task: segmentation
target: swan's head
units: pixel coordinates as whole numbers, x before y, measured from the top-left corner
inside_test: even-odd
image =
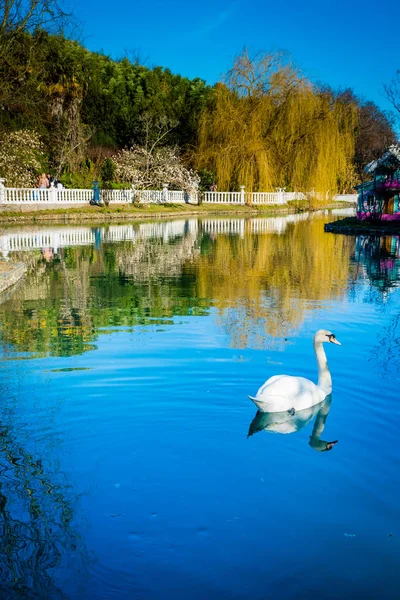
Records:
[[[314,336],[314,343],[325,343],[329,342],[337,345],[341,345],[341,344],[336,338],[334,334],[330,331],[321,329],[316,332]]]

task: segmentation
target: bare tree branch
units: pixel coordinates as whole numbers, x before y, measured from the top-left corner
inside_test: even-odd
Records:
[[[63,10],[58,0],[0,0],[0,34],[7,34],[25,31],[33,32],[37,28],[48,30],[50,26],[56,25],[64,28],[70,16],[72,15]]]
[[[389,83],[384,85],[384,93],[385,97],[389,100],[397,112],[400,113],[400,69],[396,71],[396,75]]]

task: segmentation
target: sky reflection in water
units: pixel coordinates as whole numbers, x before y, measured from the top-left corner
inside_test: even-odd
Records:
[[[88,228],[6,229],[0,234],[0,247],[10,261],[27,260],[31,270],[25,282],[0,307],[2,362],[0,530],[0,591],[9,598],[294,598],[304,594],[327,598],[398,598],[399,517],[397,504],[399,453],[397,441],[400,419],[397,395],[399,360],[399,238],[354,238],[323,233],[326,216],[293,216],[270,219],[209,219]],[[327,353],[333,380],[333,396],[317,407],[297,415],[257,415],[248,397],[271,375],[284,372],[317,380],[317,371],[311,341],[315,329],[331,328],[344,345]]]

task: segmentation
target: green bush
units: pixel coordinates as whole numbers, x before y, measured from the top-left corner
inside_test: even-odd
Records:
[[[105,158],[102,165],[100,173],[101,179],[104,187],[105,184],[111,184],[115,177],[115,166],[113,162],[110,158]]]
[[[71,173],[65,172],[61,175],[60,179],[63,184],[68,188],[79,189],[91,189],[93,186],[93,181],[98,180],[99,176],[98,170],[92,161],[86,160],[79,171],[75,171]]]

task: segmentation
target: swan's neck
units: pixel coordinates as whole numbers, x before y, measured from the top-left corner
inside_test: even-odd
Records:
[[[332,381],[325,352],[323,346],[321,342],[314,342],[314,349],[316,356],[318,367],[318,387],[321,388],[328,396],[332,391]]]

